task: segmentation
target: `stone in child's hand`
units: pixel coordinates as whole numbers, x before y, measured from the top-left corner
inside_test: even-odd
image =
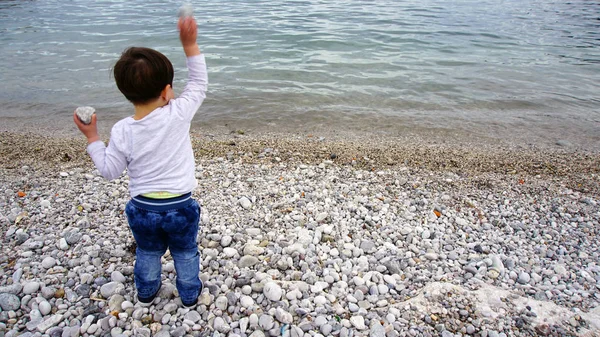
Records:
[[[186,3],[179,8],[179,17],[192,17],[193,15],[193,9],[191,5],[192,4]]]
[[[95,111],[94,107],[84,106],[82,107],[78,107],[75,111],[76,114],[79,119],[82,123],[87,125],[91,123],[92,117]]]

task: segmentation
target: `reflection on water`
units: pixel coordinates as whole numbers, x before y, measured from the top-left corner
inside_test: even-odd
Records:
[[[600,100],[600,3],[596,1],[481,1],[461,0],[449,2],[409,1],[313,0],[286,2],[280,0],[243,2],[217,0],[193,3],[200,25],[199,42],[208,59],[210,82],[209,94],[197,123],[233,123],[271,127],[275,122],[284,125],[329,125],[367,130],[380,128],[400,130],[409,126],[426,126],[504,135],[514,132],[535,134],[539,137],[598,139],[600,132],[598,104]],[[175,24],[179,1],[75,1],[40,0],[36,1],[0,1],[0,78],[2,82],[0,120],[11,116],[26,120],[53,119],[64,120],[77,105],[94,105],[105,121],[113,122],[130,112],[131,108],[116,89],[110,74],[112,66],[122,50],[133,44],[156,48],[170,57],[176,68],[175,89],[180,91],[185,82],[184,57],[178,42]]]

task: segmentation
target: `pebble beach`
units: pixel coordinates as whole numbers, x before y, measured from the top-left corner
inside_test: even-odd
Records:
[[[141,307],[137,302],[132,273],[136,247],[123,211],[129,197],[127,175],[109,182],[99,176],[86,152],[83,137],[0,131],[0,309],[0,336],[341,336],[393,337],[398,336],[600,336],[600,205],[600,153],[555,146],[543,148],[490,143],[433,141],[410,137],[349,137],[310,135],[248,134],[240,130],[232,133],[192,132],[199,186],[193,193],[202,206],[201,228],[198,240],[205,288],[194,308],[183,308],[176,291],[173,260],[168,253],[163,258],[163,284],[158,297],[150,307]]]

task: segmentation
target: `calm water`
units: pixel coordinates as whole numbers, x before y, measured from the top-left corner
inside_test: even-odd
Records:
[[[600,1],[530,0],[462,0],[444,1],[422,0],[375,0],[233,1],[193,1],[200,27],[199,42],[208,60],[210,81],[209,96],[196,118],[197,125],[228,125],[232,128],[310,129],[328,127],[396,134],[419,128],[484,135],[506,139],[517,138],[552,143],[562,139],[588,148],[600,148]],[[110,74],[111,68],[123,49],[133,45],[152,47],[166,54],[176,66],[176,92],[185,84],[185,64],[176,29],[176,14],[181,1],[108,1],[0,0],[0,123],[70,128],[72,110],[79,105],[95,106],[102,122],[111,124],[131,112],[131,107],[118,92]]]

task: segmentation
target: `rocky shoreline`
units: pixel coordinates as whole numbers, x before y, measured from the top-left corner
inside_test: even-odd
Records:
[[[84,150],[86,144],[79,138],[1,132],[0,137],[0,179],[3,192],[0,201],[1,255],[0,260],[0,332],[7,336],[323,336],[595,336],[600,328],[600,269],[597,237],[600,220],[600,155],[596,153],[542,149],[531,147],[455,144],[411,138],[349,138],[274,135],[248,136],[241,132],[219,135],[193,135],[199,185],[194,195],[203,205],[200,245],[203,277],[206,287],[195,309],[182,308],[174,288],[175,275],[172,259],[167,254],[163,261],[163,289],[152,307],[146,309],[136,304],[132,275],[135,245],[122,212],[129,198],[126,175],[110,183],[98,176]]]

